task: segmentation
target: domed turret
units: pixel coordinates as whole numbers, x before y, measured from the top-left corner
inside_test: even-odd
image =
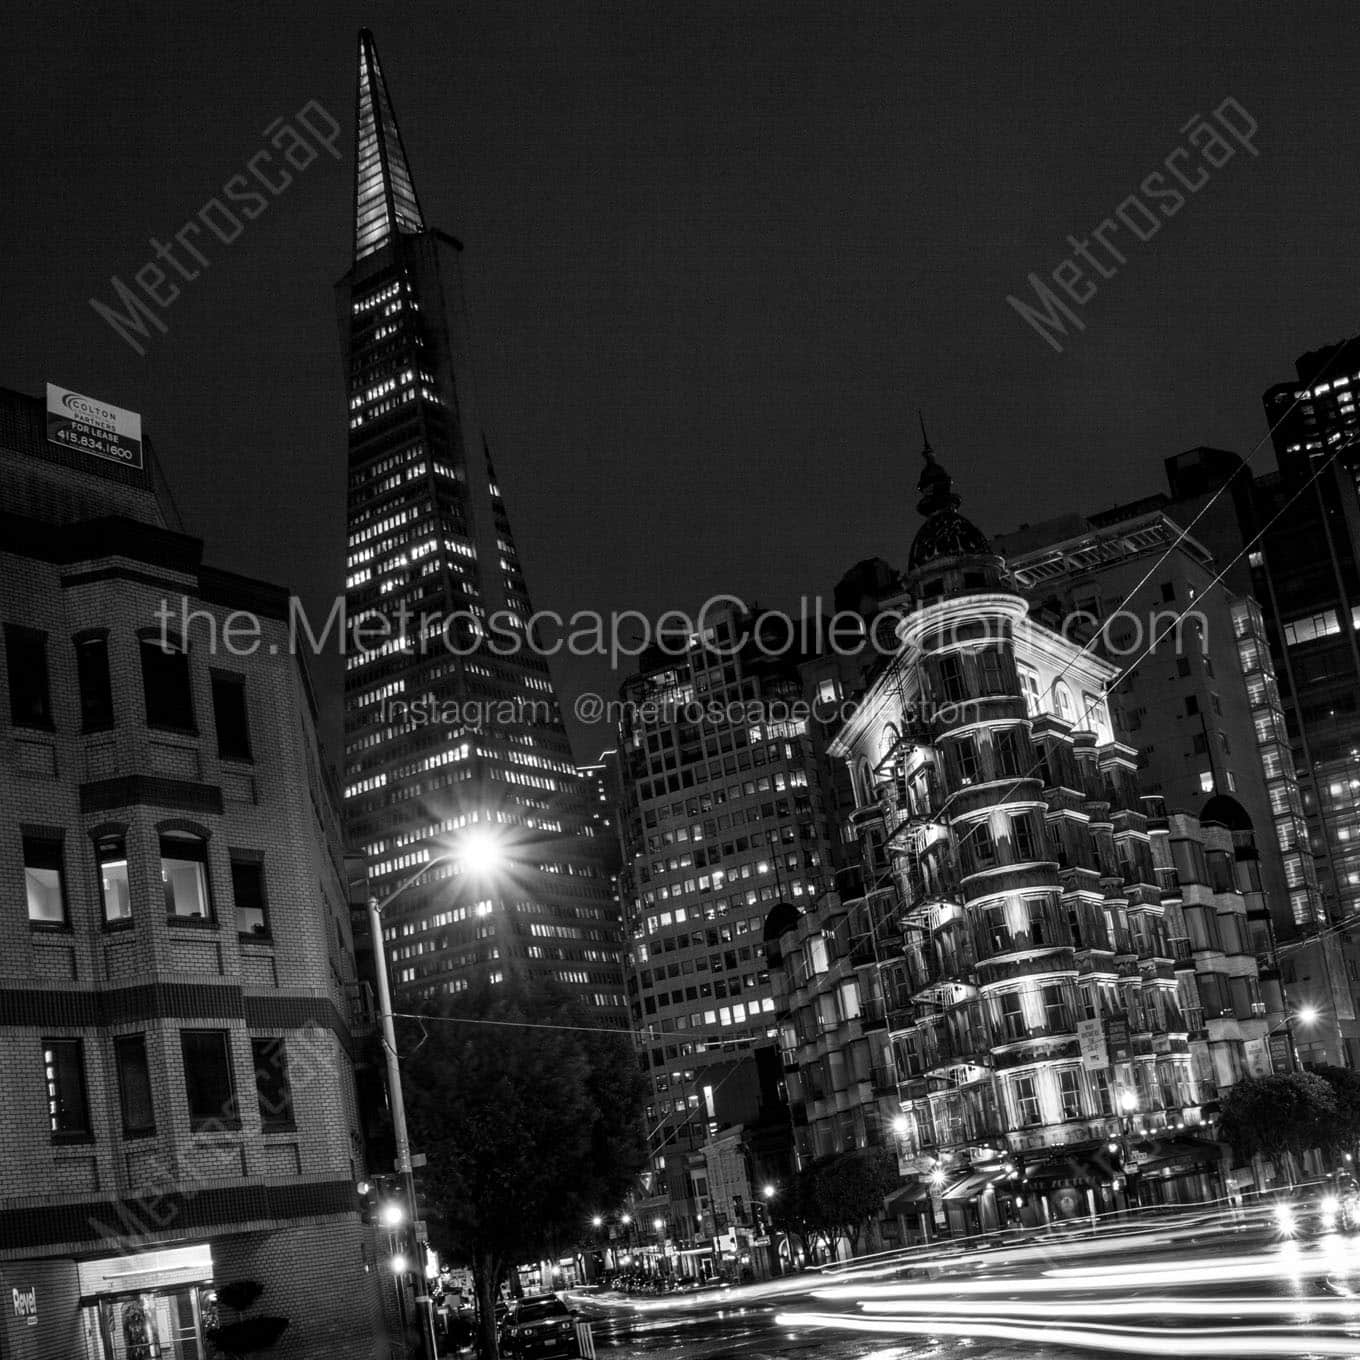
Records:
[[[934,590],[920,591],[924,577],[934,575],[937,564],[941,578],[955,574],[946,570],[946,566],[959,568],[959,580],[950,584],[972,588],[998,587],[1004,584],[1004,565],[985,534],[959,511],[961,499],[949,474],[938,461],[928,439],[922,419],[924,465],[918,485],[919,496],[917,509],[926,518],[911,546],[907,571],[921,593],[941,594],[943,578]]]

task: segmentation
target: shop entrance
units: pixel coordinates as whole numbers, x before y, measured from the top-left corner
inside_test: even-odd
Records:
[[[212,1284],[212,1260],[208,1245],[155,1249],[132,1256],[83,1261],[77,1265],[81,1288],[80,1308],[85,1344],[85,1360],[206,1360],[204,1330],[216,1325],[216,1297]]]
[[[196,1287],[179,1288],[101,1297],[91,1308],[97,1313],[98,1360],[204,1360],[202,1304]]]

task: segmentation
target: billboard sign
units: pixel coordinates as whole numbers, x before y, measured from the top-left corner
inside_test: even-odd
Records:
[[[1272,1063],[1268,1044],[1265,1038],[1243,1040],[1244,1061],[1250,1076],[1259,1077],[1270,1075],[1272,1070]]]
[[[1290,1037],[1286,1032],[1268,1034],[1269,1054],[1274,1071],[1278,1073],[1288,1072],[1294,1070],[1294,1063],[1292,1059]]]
[[[1103,1021],[1099,1018],[1078,1021],[1077,1028],[1083,1069],[1087,1071],[1104,1071],[1110,1066]]]
[[[52,384],[47,383],[47,440],[58,446],[137,469],[143,468],[143,452],[141,419],[139,414]]]

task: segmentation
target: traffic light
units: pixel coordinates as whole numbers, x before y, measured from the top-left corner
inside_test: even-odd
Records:
[[[398,1178],[378,1176],[359,1182],[356,1188],[359,1197],[361,1213],[365,1222],[392,1230],[398,1229],[410,1220],[410,1212]]]

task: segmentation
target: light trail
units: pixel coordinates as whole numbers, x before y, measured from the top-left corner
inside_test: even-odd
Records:
[[[1283,1299],[1149,1296],[1143,1299],[1070,1301],[1059,1305],[1064,1316],[1101,1318],[1150,1316],[1219,1317],[1277,1317],[1291,1313],[1299,1320],[1326,1315],[1360,1322],[1360,1301],[1344,1298],[1310,1298],[1305,1305]],[[1005,1304],[1007,1316],[1052,1319],[1055,1309],[1054,1302],[1013,1300]],[[928,1308],[931,1313],[976,1317],[976,1303],[934,1299]],[[890,1301],[871,1300],[860,1304],[865,1313],[892,1315],[896,1307],[898,1316],[911,1317],[915,1310],[903,1312]]]
[[[1049,1267],[1037,1276],[997,1276],[981,1279],[830,1286],[812,1291],[820,1299],[858,1301],[868,1298],[938,1298],[942,1292],[973,1297],[1019,1294],[1056,1294],[1079,1289],[1096,1291],[1164,1286],[1182,1286],[1273,1279],[1286,1275],[1297,1277],[1331,1275],[1348,1262],[1337,1258],[1350,1254],[1353,1264],[1360,1267],[1360,1255],[1353,1247],[1348,1254],[1326,1249],[1315,1256],[1264,1254],[1219,1258],[1210,1263],[1165,1260],[1138,1267]]]
[[[835,1328],[867,1333],[998,1340],[1045,1346],[1068,1346],[1123,1355],[1198,1357],[1278,1357],[1282,1360],[1299,1360],[1300,1355],[1355,1358],[1360,1352],[1360,1338],[1301,1332],[1295,1325],[1266,1330],[1125,1328],[1093,1325],[1031,1327],[983,1317],[963,1322],[945,1315],[926,1315],[911,1319],[885,1319],[811,1312],[794,1312],[775,1315],[777,1326]]]

